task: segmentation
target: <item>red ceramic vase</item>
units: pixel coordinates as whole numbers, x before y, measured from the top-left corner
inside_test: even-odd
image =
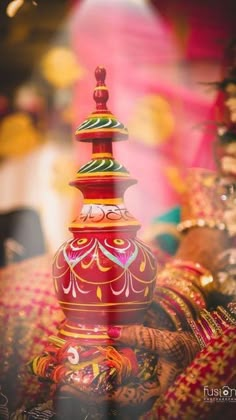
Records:
[[[79,141],[93,142],[93,148],[92,159],[78,171],[76,179],[71,184],[77,187],[83,193],[84,201],[80,215],[69,227],[73,234],[73,238],[63,244],[56,253],[53,265],[53,275],[55,288],[60,305],[66,316],[66,320],[59,333],[59,338],[66,339],[71,338],[80,339],[80,342],[89,343],[101,342],[108,339],[106,332],[109,325],[122,325],[142,323],[145,312],[152,299],[156,273],[156,261],[150,249],[141,241],[136,238],[136,233],[140,226],[136,219],[132,216],[126,208],[123,199],[124,191],[136,181],[131,178],[125,167],[114,159],[112,151],[112,142],[124,139],[128,136],[127,129],[114,116],[107,108],[108,91],[105,85],[105,69],[98,67],[95,73],[97,84],[94,93],[94,98],[96,102],[96,111],[89,116],[77,129],[76,134]]]

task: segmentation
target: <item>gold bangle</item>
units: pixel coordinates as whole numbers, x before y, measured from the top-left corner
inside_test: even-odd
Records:
[[[197,325],[201,327],[202,332],[201,334],[203,339],[205,343],[205,346],[211,338],[211,336],[202,322],[202,319],[199,318],[196,322],[197,322]]]
[[[196,273],[192,273],[189,271],[185,269],[178,267],[172,267],[169,263],[166,268],[162,271],[158,277],[158,281],[162,282],[163,281],[164,282],[166,278],[170,278],[176,281],[176,279],[180,278],[182,279],[183,278],[189,282],[194,283],[198,288],[200,284],[199,279],[200,275]]]
[[[189,284],[194,289],[194,293],[199,296],[200,307],[205,308],[206,304],[206,295],[207,291],[212,290],[211,281],[213,281],[213,277],[208,278],[209,283],[208,285],[204,276],[204,279],[196,273],[190,273],[189,271],[179,268],[171,267],[169,264],[161,273],[158,277],[157,281],[157,285],[165,285],[173,283],[173,287],[179,288],[179,282],[183,281]],[[206,287],[208,289],[206,292]]]
[[[172,265],[172,267],[176,268],[181,269],[183,273],[188,273],[188,277],[190,278],[189,274],[193,276],[193,280],[195,277],[195,283],[197,279],[198,286],[202,289],[206,290],[207,293],[211,291],[215,288],[215,283],[212,275],[211,272],[200,264],[195,262],[189,261],[187,260],[178,259],[171,261],[173,262],[168,265]]]
[[[225,223],[220,221],[217,221],[213,219],[205,219],[199,218],[197,219],[189,219],[179,223],[177,226],[177,231],[181,233],[185,232],[190,229],[196,227],[206,227],[220,230],[221,231],[227,230],[227,227]]]
[[[163,295],[165,299],[165,295],[169,301],[170,298],[172,302],[170,302],[171,306],[173,303],[173,308],[179,310],[185,318],[191,318],[193,315],[188,305],[183,299],[180,295],[178,295],[175,291],[170,289],[166,287],[158,286],[156,289],[156,293],[160,293],[163,298]],[[175,308],[175,304],[179,305],[178,306],[178,308]]]
[[[231,313],[221,306],[218,306],[217,309],[217,313],[219,313],[222,318],[223,316],[223,319],[227,322],[229,326],[232,325],[236,325],[236,318],[231,314],[233,313]]]
[[[158,301],[154,303],[157,307],[159,305],[164,312],[166,313],[173,324],[177,331],[182,331],[182,326],[181,322],[178,317],[178,316],[175,311],[171,308],[168,302],[167,302],[163,299],[158,297]]]
[[[193,273],[195,273],[199,275],[202,275],[209,274],[209,270],[203,266],[203,265],[198,262],[192,261],[190,260],[180,259],[176,258],[178,259],[174,259],[170,264],[171,265],[174,267],[183,268],[181,269],[187,270]]]
[[[202,317],[203,318],[209,327],[212,332],[213,335],[218,335],[222,332],[219,327],[216,323],[214,319],[211,315],[207,310],[203,310],[202,312],[201,310],[200,317]]]
[[[196,322],[193,319],[189,318],[191,319],[187,319],[187,321],[191,329],[193,334],[197,341],[201,349],[204,349],[206,345],[200,332],[198,327],[197,326]]]
[[[195,310],[198,314],[199,310],[199,309],[203,309],[206,308],[206,300],[204,295],[200,288],[196,286],[196,284],[192,281],[191,281],[187,278],[182,277],[180,278],[166,277],[166,278],[159,282],[158,281],[158,286],[164,286],[172,288],[172,289],[178,293],[178,292],[182,295],[187,297],[191,302],[191,304],[195,309]]]

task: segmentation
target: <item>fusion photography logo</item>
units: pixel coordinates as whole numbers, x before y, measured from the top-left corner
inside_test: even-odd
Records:
[[[228,386],[224,386],[221,388],[212,388],[208,386],[204,386],[204,401],[209,403],[214,402],[235,402],[236,404],[236,390],[235,388],[231,388]]]

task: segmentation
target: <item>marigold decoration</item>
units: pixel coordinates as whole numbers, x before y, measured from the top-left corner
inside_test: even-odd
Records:
[[[84,201],[80,215],[68,226],[74,237],[61,246],[55,256],[53,266],[53,274],[56,293],[61,307],[67,319],[60,328],[57,336],[49,337],[50,344],[43,355],[35,357],[31,364],[33,373],[42,378],[50,380],[58,387],[64,384],[70,384],[84,394],[83,403],[93,394],[95,403],[98,395],[106,399],[109,392],[124,384],[133,381],[138,385],[156,377],[156,355],[130,348],[118,348],[107,334],[108,328],[114,325],[118,326],[142,323],[147,307],[152,299],[156,275],[156,261],[150,249],[142,242],[136,238],[136,233],[140,226],[138,222],[125,207],[123,196],[126,188],[137,182],[131,178],[126,168],[114,159],[112,149],[112,142],[128,138],[128,131],[107,108],[108,92],[105,82],[105,69],[99,66],[95,72],[97,84],[93,93],[97,108],[76,130],[77,140],[84,142],[92,142],[93,148],[92,159],[78,170],[76,179],[71,183],[83,193]]]
[[[41,65],[41,70],[43,75],[48,82],[57,88],[66,88],[71,86],[75,81],[79,79],[83,76],[84,72],[83,68],[79,65],[73,52],[69,49],[65,47],[54,47],[49,50],[46,55],[42,58]],[[60,71],[57,70],[60,69]]]
[[[30,116],[25,113],[21,112],[16,112],[16,113],[6,116],[2,121],[0,125],[0,157],[8,158],[9,157],[19,157],[25,154],[30,152],[42,142],[42,137],[38,130],[35,127]]]

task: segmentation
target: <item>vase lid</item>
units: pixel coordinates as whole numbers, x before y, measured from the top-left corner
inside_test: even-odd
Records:
[[[96,140],[104,140],[117,141],[124,140],[128,138],[128,131],[126,127],[108,110],[107,106],[107,102],[109,97],[109,93],[105,83],[106,71],[104,67],[98,66],[95,71],[95,76],[97,83],[96,88],[95,86],[93,97],[95,101],[96,105],[96,110],[90,114],[84,122],[77,128],[75,133],[76,137],[79,141],[86,142],[96,142]]]

